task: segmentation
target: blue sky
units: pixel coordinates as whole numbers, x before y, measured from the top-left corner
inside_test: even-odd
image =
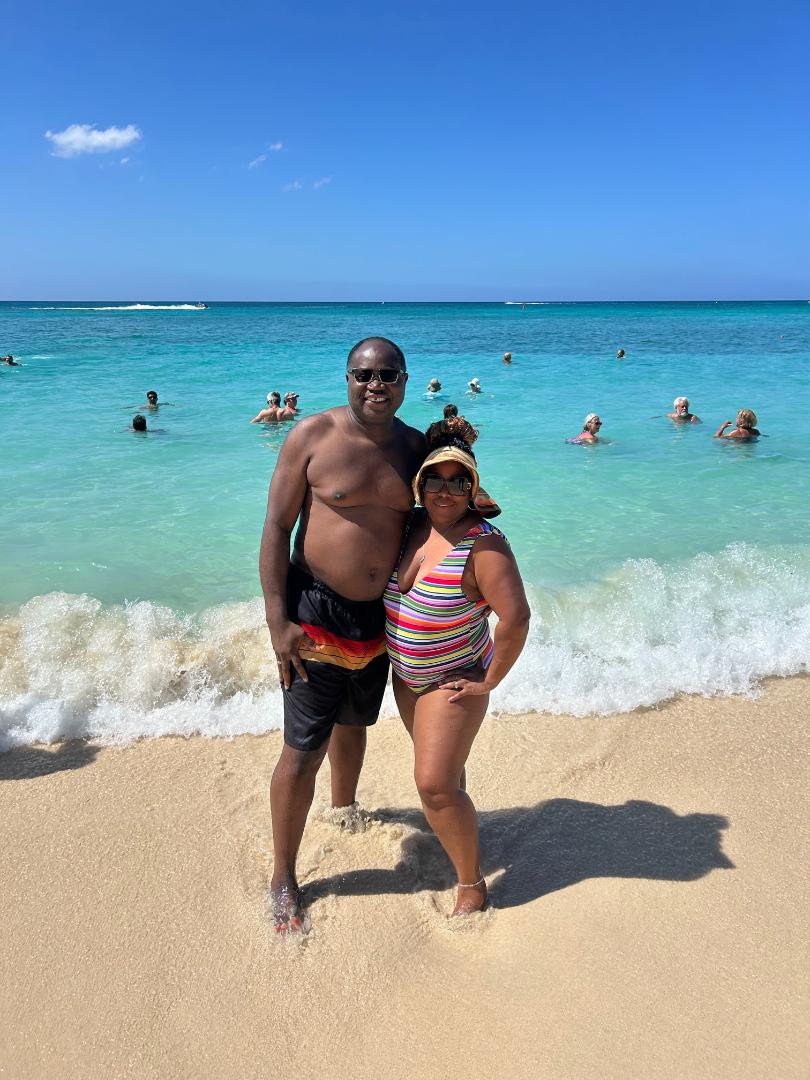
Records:
[[[80,5],[28,3],[3,18],[3,99],[0,106],[4,166],[0,173],[0,299],[605,299],[810,297],[810,151],[807,138],[810,101],[810,7],[803,3],[492,3],[327,4],[315,3],[102,5],[91,0]],[[92,140],[119,149],[69,154]]]

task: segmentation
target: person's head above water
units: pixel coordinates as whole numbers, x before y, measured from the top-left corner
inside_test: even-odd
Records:
[[[458,406],[454,404],[450,403],[445,405],[443,411],[443,415],[445,419],[458,416]]]
[[[269,392],[266,399],[269,407],[279,406],[281,402],[281,396],[279,391]]]
[[[594,413],[590,413],[585,418],[583,425],[583,431],[586,431],[592,434],[595,434],[601,426],[602,422],[598,414]]]
[[[616,357],[620,359],[624,358],[625,356],[625,351],[623,348],[619,348],[616,353]]]
[[[401,349],[390,339],[379,337],[368,337],[359,342],[349,351],[346,374],[349,411],[361,424],[375,426],[386,426],[391,423],[404,398],[407,379],[406,361]]]
[[[147,424],[146,419],[142,414],[137,414],[133,417],[132,424],[132,430],[137,431],[147,431]]]
[[[284,394],[284,400],[285,404],[291,402],[293,406],[296,406],[299,396],[298,392],[289,391]]]
[[[688,412],[689,408],[689,401],[684,395],[674,398],[673,407],[676,413],[683,412]]]
[[[151,405],[157,404],[158,400],[158,393],[154,390],[150,390],[146,392],[146,396],[147,402]]]
[[[749,409],[742,409],[738,411],[736,419],[736,426],[741,429],[746,430],[751,430],[756,428],[757,422],[757,417],[754,411]]]
[[[441,384],[438,378],[434,377],[429,380],[428,387],[428,391],[436,391],[441,389]]]
[[[503,354],[503,362],[506,364],[511,364],[512,360],[512,353],[508,351]]]

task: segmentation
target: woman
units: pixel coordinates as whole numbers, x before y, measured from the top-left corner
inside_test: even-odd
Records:
[[[385,589],[386,640],[393,671],[393,687],[400,714],[414,744],[416,784],[427,819],[454,866],[458,882],[453,916],[481,911],[487,903],[487,889],[480,865],[476,810],[465,790],[465,763],[487,710],[489,695],[516,662],[526,640],[530,614],[518,568],[505,537],[474,508],[480,480],[470,442],[476,433],[461,417],[451,430],[429,432],[428,444],[432,449],[413,481],[414,495],[423,508],[414,513],[400,559]],[[500,619],[493,639],[490,635],[488,616],[493,610]]]
[[[757,419],[755,412],[749,409],[741,409],[737,415],[734,430],[725,435],[725,429],[733,424],[731,420],[725,420],[715,434],[714,438],[739,439],[745,440],[759,437],[761,433],[756,427]]]
[[[586,416],[583,424],[583,428],[579,435],[575,437],[567,439],[566,442],[574,444],[589,443],[594,443],[598,441],[598,434],[602,423],[598,414],[592,413]]]

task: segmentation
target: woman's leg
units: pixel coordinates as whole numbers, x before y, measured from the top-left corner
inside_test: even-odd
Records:
[[[409,735],[413,738],[413,727],[415,707],[418,697],[402,680],[396,673],[392,673],[392,685],[396,703],[403,723]]]
[[[413,738],[413,728],[416,705],[421,696],[415,693],[399,678],[397,674],[393,672],[392,677],[393,690],[399,713],[409,735]],[[466,770],[462,768],[460,783],[461,790],[466,790]]]
[[[459,883],[454,915],[478,911],[485,905],[487,895],[485,883],[477,884],[481,877],[476,809],[462,785],[465,763],[487,709],[489,695],[470,697],[451,705],[448,700],[452,692],[437,689],[416,697],[411,734],[415,751],[415,780],[427,819],[454,865]]]

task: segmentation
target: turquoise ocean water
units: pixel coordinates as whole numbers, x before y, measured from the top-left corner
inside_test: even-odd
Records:
[[[805,671],[810,653],[810,542],[808,532],[810,365],[810,307],[807,303],[483,304],[213,304],[206,310],[160,303],[152,306],[41,302],[0,304],[0,354],[11,351],[25,366],[0,369],[3,498],[0,600],[0,746],[88,734],[119,740],[173,731],[229,734],[277,727],[281,713],[259,598],[256,559],[268,482],[286,429],[249,425],[270,390],[297,389],[304,414],[345,401],[344,364],[351,343],[376,332],[401,344],[411,373],[402,418],[423,429],[453,400],[482,432],[476,447],[483,480],[505,509],[500,521],[519,559],[536,617],[522,660],[492,699],[496,709],[604,712],[659,702],[681,691],[715,693],[747,689],[761,676]],[[745,446],[711,440],[714,429],[742,407],[754,408],[766,438]],[[604,444],[594,447],[565,445],[591,410],[602,416]],[[125,429],[153,387],[167,404],[147,420],[156,430],[141,436]],[[704,424],[678,428],[664,417],[683,393]],[[432,375],[444,384],[435,400],[423,393]],[[477,375],[484,394],[466,397],[467,380]],[[506,348],[514,354],[511,369],[501,363]]]

